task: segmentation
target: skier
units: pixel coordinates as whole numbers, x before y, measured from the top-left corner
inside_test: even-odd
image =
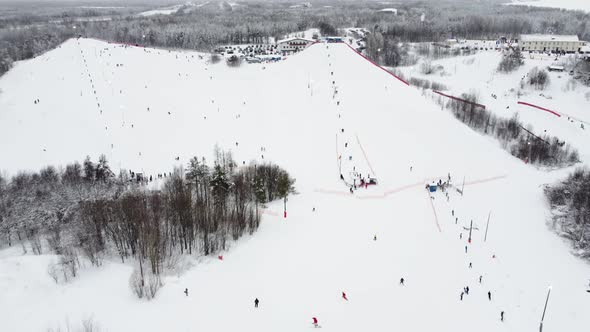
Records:
[[[374,236],[374,241],[378,240],[377,239],[377,236],[375,234]]]
[[[479,282],[481,285],[482,279],[482,275],[480,275],[479,278]]]
[[[504,317],[504,311],[501,311],[501,320],[503,323]]]
[[[469,268],[472,268],[472,262],[469,263]]]
[[[460,241],[463,237],[463,233],[459,233],[459,239]],[[465,251],[467,251],[466,249]]]
[[[491,291],[488,291],[488,298],[490,302],[491,300]]]
[[[452,216],[454,216],[454,208],[452,211]]]
[[[188,297],[188,288],[185,288],[184,292],[187,297]]]
[[[405,281],[403,277],[400,279],[400,285],[404,286],[402,285],[404,285],[404,281]]]
[[[348,301],[347,297],[345,292],[342,292],[342,298],[347,301]]]
[[[350,193],[353,194],[353,189],[351,185],[350,189]]]
[[[258,298],[255,298],[254,305],[255,303],[255,308],[258,308],[259,302]]]
[[[413,167],[414,166],[410,166],[410,173],[412,171]]]
[[[465,288],[465,292],[468,296],[469,292],[469,288],[467,285]]]
[[[467,244],[465,247],[465,253],[467,253],[468,247],[467,249]]]
[[[464,292],[461,292],[460,296],[460,300],[463,301]]]
[[[456,225],[458,221],[458,217],[456,217],[456,221],[455,223]]]
[[[318,328],[319,327],[317,318],[316,317],[312,317],[313,321],[313,324],[315,328]]]

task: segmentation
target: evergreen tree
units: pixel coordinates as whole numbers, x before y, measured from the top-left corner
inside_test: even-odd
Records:
[[[91,182],[95,181],[96,172],[96,168],[94,164],[91,160],[89,156],[87,156],[83,164],[84,180]]]
[[[111,170],[105,155],[103,153],[99,158],[99,162],[96,166],[95,168],[96,176],[96,180],[99,181],[106,181],[114,176],[114,174]]]

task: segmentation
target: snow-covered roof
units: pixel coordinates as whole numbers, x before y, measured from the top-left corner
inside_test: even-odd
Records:
[[[280,40],[276,43],[279,44],[292,41],[300,41],[311,42],[315,42],[315,40],[305,38],[297,37],[289,37],[291,38],[287,38],[282,40]]]
[[[521,35],[521,41],[555,41],[570,42],[579,41],[578,36],[576,35],[553,35],[533,34],[523,34],[525,35]]]
[[[397,13],[397,9],[393,8],[385,8],[378,11],[382,12]]]

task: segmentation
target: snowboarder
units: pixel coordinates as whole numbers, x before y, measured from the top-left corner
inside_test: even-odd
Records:
[[[345,292],[342,292],[342,298],[347,301],[348,301],[347,296]]]
[[[504,311],[501,311],[501,320],[503,323],[504,317]]]
[[[403,277],[400,279],[400,285],[404,286],[402,285],[404,285],[404,281],[405,281]]]
[[[187,297],[188,297],[188,288],[185,288],[184,292]]]
[[[490,302],[491,300],[491,291],[488,291],[488,298]]]
[[[255,303],[255,308],[258,308],[259,302],[258,298],[255,298],[254,305]]]

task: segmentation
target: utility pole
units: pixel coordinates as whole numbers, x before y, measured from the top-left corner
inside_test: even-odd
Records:
[[[489,224],[491,214],[491,210],[488,215],[488,217],[487,221],[485,234],[484,238],[484,242],[486,242],[487,238],[487,236]]]
[[[543,327],[543,323],[545,315],[548,302],[550,294],[552,288],[553,287],[549,286],[545,304],[542,316],[540,323],[539,332],[542,332]]]
[[[472,235],[472,226],[473,222],[471,219],[469,233],[468,243],[471,243]]]

